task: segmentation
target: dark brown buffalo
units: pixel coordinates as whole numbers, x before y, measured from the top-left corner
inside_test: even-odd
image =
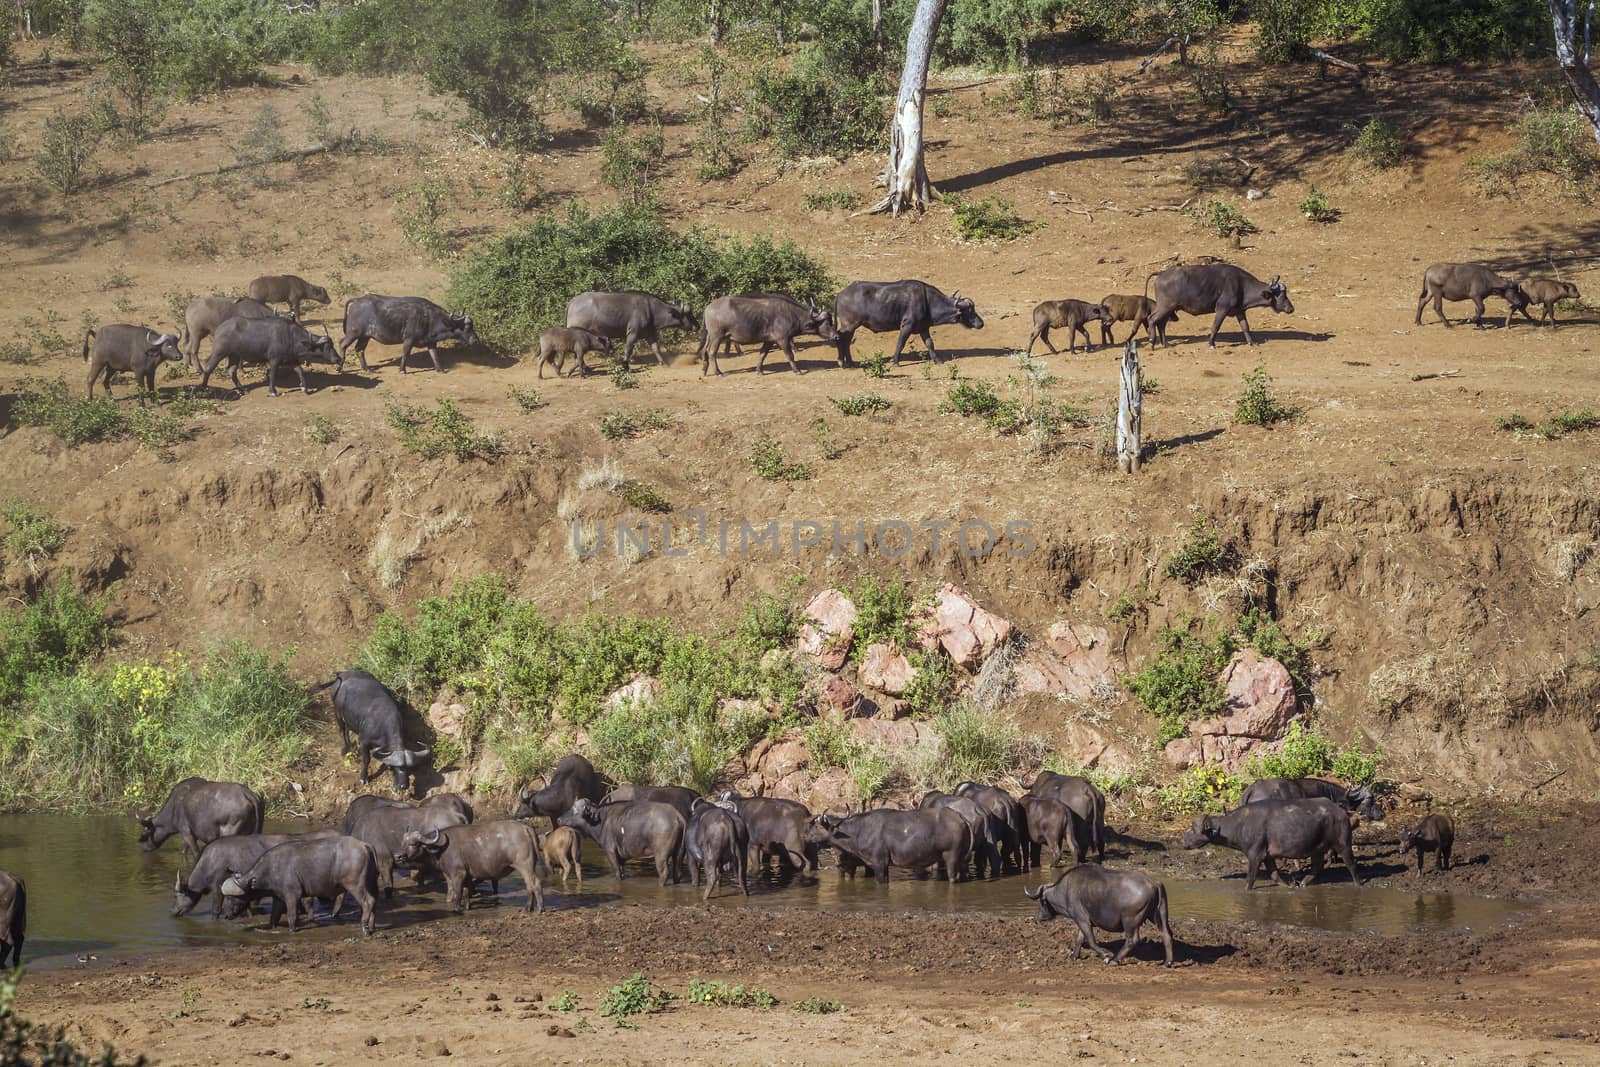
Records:
[[[600,846],[615,877],[624,878],[623,863],[632,860],[650,859],[654,861],[660,886],[679,881],[677,864],[682,852],[687,823],[679,810],[668,804],[651,801],[632,801],[597,805],[585,798],[579,798],[571,809],[557,820],[559,825],[574,829],[592,838]]]
[[[624,369],[629,368],[634,346],[641,341],[649,342],[660,366],[666,363],[659,344],[660,331],[674,328],[690,332],[698,328],[692,311],[686,304],[674,304],[647,293],[635,291],[588,291],[573,297],[567,306],[565,325],[586,330],[599,336],[625,341],[622,363]]]
[[[1105,857],[1105,796],[1088,778],[1072,775],[1064,775],[1043,769],[1032,783],[1023,783],[1023,787],[1033,795],[1055,799],[1073,811],[1084,823],[1098,860],[1103,861]]]
[[[364,786],[368,781],[369,756],[391,770],[395,789],[403,791],[410,787],[415,773],[432,759],[431,747],[423,744],[409,749],[404,740],[402,708],[395,696],[370,672],[358,669],[337,672],[331,681],[315,687],[312,693],[331,688],[335,719],[341,738],[341,756],[355,748],[359,756],[358,782]]]
[[[1035,340],[1043,340],[1052,355],[1059,351],[1049,339],[1050,329],[1066,328],[1069,332],[1069,352],[1075,353],[1077,334],[1081,332],[1085,338],[1086,348],[1092,349],[1092,341],[1086,324],[1090,322],[1100,322],[1103,334],[1115,320],[1105,304],[1092,304],[1085,301],[1068,299],[1041,302],[1033,310],[1033,331],[1030,335],[1027,350],[1030,355]]]
[[[1474,306],[1473,324],[1478,329],[1483,329],[1484,299],[1495,294],[1509,303],[1505,324],[1508,328],[1519,303],[1526,307],[1528,297],[1513,279],[1505,278],[1481,263],[1436,263],[1425,270],[1414,322],[1421,326],[1423,309],[1430,300],[1440,321],[1448,327],[1453,325],[1443,313],[1442,302],[1470,300]]]
[[[545,364],[553,364],[558,378],[562,373],[562,368],[566,355],[571,354],[575,359],[574,372],[586,377],[589,372],[584,360],[586,352],[598,351],[610,354],[612,350],[611,340],[577,327],[551,327],[542,331],[539,338],[540,357],[537,367],[537,377],[542,380]]]
[[[260,833],[264,825],[264,799],[256,792],[238,783],[214,782],[193,776],[176,783],[159,812],[151,818],[136,811],[134,817],[141,827],[139,842],[143,851],[154,851],[170,837],[180,836],[185,853],[197,853],[214,840],[235,835]]]
[[[935,789],[924,794],[919,803],[921,809],[944,808],[954,811],[967,821],[973,835],[972,857],[975,877],[982,880],[987,869],[991,878],[1002,876],[1001,860],[996,838],[1003,835],[1003,827],[999,820],[969,797],[946,794]]]
[[[703,333],[698,354],[701,359],[703,377],[709,368],[722,376],[716,353],[724,341],[740,345],[761,343],[756,369],[758,374],[764,374],[764,360],[773,346],[782,348],[794,373],[802,373],[796,362],[793,343],[795,337],[802,334],[814,334],[831,343],[838,341],[832,312],[800,303],[782,294],[720,297],[708,304],[703,313]]]
[[[996,787],[973,782],[962,782],[955,787],[955,794],[968,797],[996,819],[996,823],[992,824],[995,834],[995,841],[1003,861],[1017,871],[1028,871],[1030,859],[1025,814],[1015,798],[1005,791]]]
[[[190,302],[186,309],[184,332],[180,347],[184,348],[185,363],[197,372],[202,368],[198,358],[198,351],[201,341],[212,335],[221,324],[231,318],[273,318],[278,314],[265,304],[251,298],[217,297],[201,297]]]
[[[1311,860],[1311,878],[1321,875],[1324,854],[1331,851],[1342,860],[1357,887],[1361,882],[1352,849],[1349,815],[1343,807],[1323,798],[1289,800],[1266,800],[1248,804],[1222,816],[1197,815],[1193,827],[1183,836],[1183,848],[1192,849],[1214,844],[1243,851],[1247,862],[1246,888],[1252,890],[1259,866],[1264,862],[1268,873],[1278,884],[1287,884],[1276,867],[1275,859],[1291,858]]]
[[[370,810],[380,808],[444,811],[454,815],[459,824],[469,824],[474,822],[474,811],[465,799],[454,793],[435,793],[415,805],[403,800],[384,797],[374,794],[363,794],[354,798],[348,806],[341,827],[340,833],[349,834],[360,818]]]
[[[1520,289],[1526,300],[1519,309],[1530,321],[1547,322],[1553,328],[1557,325],[1556,306],[1562,300],[1578,301],[1582,298],[1576,285],[1555,279],[1541,277],[1527,280],[1520,284]],[[1535,320],[1526,311],[1527,305],[1542,305],[1543,311],[1539,319]]]
[[[1114,343],[1113,323],[1133,321],[1134,326],[1129,336],[1130,341],[1136,334],[1142,324],[1146,330],[1147,340],[1150,336],[1149,317],[1154,305],[1152,301],[1146,297],[1138,295],[1127,295],[1111,294],[1104,297],[1101,303],[1111,314],[1111,322],[1102,321],[1100,327],[1103,344]]]
[[[1108,870],[1096,864],[1085,864],[1074,867],[1051,885],[1024,894],[1039,902],[1039,920],[1048,923],[1060,915],[1069,918],[1076,927],[1072,958],[1078,959],[1085,943],[1109,965],[1120,965],[1139,939],[1139,931],[1145,923],[1153,923],[1161,933],[1165,956],[1164,966],[1173,967],[1174,957],[1165,886],[1141,872]],[[1094,928],[1124,934],[1123,944],[1115,956],[1095,941]]]
[[[697,798],[686,828],[685,853],[692,885],[698,886],[703,878],[705,883],[702,899],[706,901],[721,884],[722,871],[725,867],[734,874],[743,893],[749,896],[748,871],[749,830],[743,819],[733,810],[702,798]]]
[[[806,841],[806,832],[812,813],[799,801],[769,797],[744,797],[732,791],[725,791],[717,801],[737,812],[747,825],[750,845],[756,854],[756,860],[764,868],[769,858],[776,857],[783,868],[818,870],[818,847]]]
[[[413,830],[425,832],[462,825],[459,815],[448,807],[402,807],[372,806],[358,817],[352,827],[349,836],[369,844],[376,858],[379,883],[387,899],[393,896],[394,884],[395,856],[401,852],[404,835]],[[432,868],[422,865],[409,868],[420,882],[420,872]]]
[[[1435,866],[1436,871],[1445,871],[1451,867],[1454,836],[1453,824],[1448,816],[1436,813],[1426,816],[1414,827],[1401,833],[1399,852],[1402,856],[1415,849],[1417,860],[1417,871],[1419,878],[1423,872],[1425,854],[1431,851],[1436,853]]]
[[[1241,805],[1266,800],[1296,799],[1318,797],[1329,799],[1347,810],[1371,821],[1381,821],[1385,818],[1383,809],[1370,789],[1362,786],[1347,787],[1337,783],[1318,778],[1262,778],[1254,782],[1244,790],[1240,800]]]
[[[1090,850],[1092,842],[1088,824],[1066,805],[1051,797],[1028,794],[1018,799],[1025,812],[1028,837],[1031,845],[1031,864],[1035,867],[1040,866],[1041,850],[1048,850],[1051,867],[1062,866],[1063,846],[1069,852],[1073,865],[1079,864]]]
[[[316,830],[301,835],[279,834],[245,834],[218,839],[205,849],[187,875],[180,873],[175,877],[173,916],[180,917],[190,913],[208,893],[212,894],[212,918],[221,916],[223,902],[222,883],[234,871],[246,870],[267,850],[290,841],[342,836],[340,830]],[[313,914],[308,906],[308,918]]]
[[[177,345],[178,336],[155,331],[147,327],[124,324],[110,324],[86,332],[83,343],[83,359],[88,360],[87,397],[92,400],[97,379],[103,378],[104,391],[108,397],[112,396],[110,382],[116,372],[131,372],[135,379],[138,405],[145,406],[145,393],[154,393],[156,389],[155,372],[162,361],[182,361],[183,357]],[[93,359],[89,358],[93,339]]]
[[[953,810],[937,808],[911,811],[880,809],[842,818],[826,814],[814,815],[807,829],[807,842],[820,847],[831,847],[869,868],[878,884],[888,883],[890,867],[918,870],[942,865],[951,884],[966,878],[973,838],[967,822]]]
[[[624,784],[617,786],[604,796],[602,802],[607,804],[640,801],[649,801],[670,805],[682,815],[686,823],[699,796],[697,792],[687,787],[672,785],[661,786]]]
[[[940,362],[930,331],[933,326],[959,324],[970,329],[983,329],[984,323],[970,298],[962,298],[954,291],[949,297],[928,283],[911,279],[892,282],[852,282],[836,296],[834,308],[840,366],[852,365],[851,344],[856,331],[863,327],[874,333],[898,331],[892,362],[896,368],[905,343],[914,334],[920,336],[933,362]]]
[[[553,876],[558,869],[564,886],[570,874],[575,874],[578,884],[582,886],[583,876],[581,862],[581,841],[576,831],[567,827],[557,827],[546,835],[542,846],[546,863]]]
[[[364,356],[368,344],[375,340],[382,345],[400,345],[399,369],[402,374],[407,372],[407,359],[415,348],[426,348],[436,373],[442,373],[438,347],[444,341],[456,341],[472,348],[481,344],[470,317],[463,313],[451,312],[424,298],[418,297],[366,294],[347,303],[344,308],[342,334],[337,350],[341,363],[349,347],[354,343],[362,371],[371,371]]]
[[[347,836],[296,839],[267,850],[246,870],[233,872],[223,883],[222,892],[229,902],[228,918],[237,918],[248,910],[250,903],[266,895],[272,898],[270,930],[287,911],[289,931],[295,932],[302,902],[307,898],[335,899],[333,912],[335,917],[346,894],[354,898],[361,908],[361,927],[367,935],[373,934],[378,874],[374,852],[366,843]]]
[[[12,968],[20,967],[26,927],[26,888],[23,880],[4,870],[0,870],[0,968],[4,968],[9,954]]]
[[[289,305],[292,319],[298,320],[300,304],[307,301],[323,305],[331,303],[326,288],[308,282],[304,279],[293,275],[260,276],[249,283],[247,294],[250,299],[266,304],[284,303]]]
[[[543,912],[543,892],[537,869],[540,851],[536,832],[528,823],[513,820],[496,820],[427,831],[409,830],[403,834],[393,861],[416,868],[432,866],[445,876],[447,904],[457,912],[470,910],[471,885],[477,881],[490,880],[498,894],[498,880],[514,872],[523,880],[529,895],[526,912]]]
[[[1251,346],[1256,343],[1250,333],[1246,312],[1251,308],[1268,307],[1279,313],[1293,314],[1294,307],[1281,280],[1275,277],[1271,283],[1264,283],[1248,272],[1232,264],[1213,263],[1175,266],[1146,277],[1146,293],[1150,290],[1151,278],[1155,281],[1153,307],[1146,321],[1160,345],[1167,346],[1166,325],[1180,311],[1197,316],[1214,315],[1208,346],[1215,349],[1217,334],[1225,318],[1236,317],[1239,321],[1245,342]]]
[[[280,317],[266,319],[234,317],[221,323],[213,334],[213,349],[202,371],[201,389],[208,388],[209,377],[223,360],[228,360],[230,378],[236,391],[243,391],[238,372],[244,363],[265,363],[267,367],[268,396],[278,397],[275,385],[276,373],[280,366],[289,365],[296,371],[302,393],[309,393],[304,370],[306,363],[318,363],[338,367],[339,359],[331,338],[324,332],[323,336],[316,336],[297,323]]]
[[[560,760],[544,786],[535,790],[532,782],[519,792],[518,804],[513,817],[523,819],[542,815],[549,818],[553,828],[557,818],[569,811],[576,800],[583,798],[599,803],[606,791],[605,784],[590,762],[580,754],[570,754]]]

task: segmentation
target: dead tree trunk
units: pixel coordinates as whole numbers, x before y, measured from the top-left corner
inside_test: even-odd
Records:
[[[1591,30],[1597,0],[1588,0],[1586,7],[1583,0],[1549,0],[1554,26],[1556,56],[1579,108],[1595,128],[1596,141],[1600,144],[1600,86],[1589,66],[1592,40]],[[1584,5],[1580,19],[1579,7]]]
[[[1130,337],[1126,343],[1120,367],[1119,404],[1117,419],[1117,447],[1119,468],[1125,473],[1137,473],[1141,468],[1142,438],[1142,382],[1139,366],[1137,343]]]
[[[885,197],[866,212],[874,214],[887,211],[897,216],[901,211],[912,207],[921,212],[936,193],[927,176],[923,152],[922,123],[927,75],[938,28],[947,0],[919,0],[908,38],[905,63],[890,128],[889,156],[882,180],[887,190]]]

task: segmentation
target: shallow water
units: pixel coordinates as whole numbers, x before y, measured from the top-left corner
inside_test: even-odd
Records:
[[[176,838],[152,854],[140,851],[136,824],[128,816],[0,816],[0,866],[27,881],[29,910],[25,962],[33,969],[79,965],[79,956],[109,959],[158,950],[248,942],[260,938],[265,917],[239,923],[212,920],[207,899],[189,917],[171,917],[172,885],[182,857]],[[1370,884],[1356,891],[1336,868],[1331,883],[1299,889],[1266,886],[1247,893],[1240,878],[1167,882],[1172,917],[1395,934],[1418,928],[1489,928],[1508,920],[1527,905],[1435,891],[1422,892]],[[873,912],[977,912],[1026,916],[1037,908],[1022,892],[1040,883],[1034,875],[955,885],[893,873],[889,886],[879,886],[863,874],[852,880],[827,867],[813,875],[752,876],[750,898],[725,885],[711,903],[715,907]],[[550,911],[622,903],[648,906],[698,904],[700,891],[687,885],[658,887],[652,869],[635,864],[623,882],[615,882],[599,853],[586,841],[583,887],[545,880],[545,905]],[[379,907],[380,930],[445,917],[441,892],[418,893],[401,875],[394,904]],[[341,921],[323,921],[302,936],[333,939],[359,936],[355,910],[348,906]],[[527,898],[514,876],[504,884],[499,907],[521,906]],[[305,830],[304,823],[268,825],[274,833]],[[1045,882],[1060,874],[1046,870]]]

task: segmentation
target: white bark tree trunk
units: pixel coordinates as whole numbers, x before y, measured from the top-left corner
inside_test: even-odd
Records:
[[[1596,142],[1600,145],[1600,86],[1590,68],[1592,23],[1597,0],[1549,0],[1553,21],[1557,60],[1565,75],[1578,106],[1595,128]],[[1584,8],[1581,18],[1579,8]]]
[[[889,154],[883,178],[887,191],[884,199],[869,209],[869,213],[890,212],[894,215],[913,207],[921,213],[935,192],[927,176],[923,152],[922,123],[927,76],[938,27],[948,0],[919,0],[908,38],[905,62],[894,112],[891,118]]]

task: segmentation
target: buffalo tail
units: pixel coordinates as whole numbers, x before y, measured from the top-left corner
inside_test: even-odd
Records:
[[[96,335],[95,329],[89,329],[86,333],[84,338],[82,352],[82,358],[86,361],[89,355],[90,342]]]

